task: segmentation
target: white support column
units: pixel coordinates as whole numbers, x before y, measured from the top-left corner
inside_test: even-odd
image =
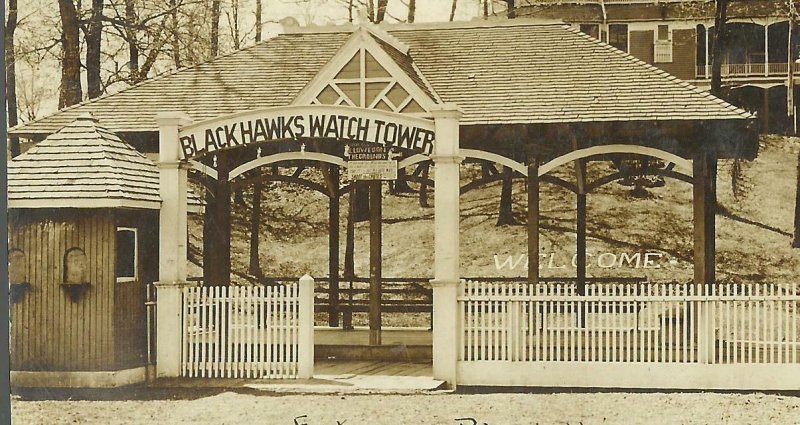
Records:
[[[767,22],[764,27],[765,45],[765,50],[764,75],[767,76],[769,75],[769,25]]]
[[[435,209],[434,230],[435,240],[433,293],[433,377],[445,381],[454,389],[457,382],[456,369],[461,338],[457,299],[460,280],[459,248],[460,206],[459,202],[460,190],[460,164],[462,160],[459,154],[459,120],[462,114],[455,105],[445,104],[432,111],[435,122],[436,138],[432,157],[434,164],[434,197]]]
[[[179,128],[191,122],[184,114],[164,113],[157,116],[159,128],[159,182],[161,203],[159,226],[159,280],[156,284],[157,290],[157,333],[156,337],[157,349],[157,377],[175,377],[180,375],[181,365],[182,333],[182,314],[181,291],[183,287],[188,286],[187,279],[187,170],[180,160]]]
[[[705,32],[705,77],[709,80],[711,77],[711,59],[709,55],[710,53],[710,27],[707,26]]]
[[[299,279],[299,308],[298,351],[298,379],[310,379],[313,377],[314,363],[314,279],[307,274]]]

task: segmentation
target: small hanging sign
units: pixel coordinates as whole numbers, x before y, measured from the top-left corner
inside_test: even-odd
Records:
[[[348,180],[393,180],[397,179],[397,160],[391,159],[393,155],[387,146],[378,144],[353,144],[345,146],[345,156],[347,159],[347,171],[346,175]]]

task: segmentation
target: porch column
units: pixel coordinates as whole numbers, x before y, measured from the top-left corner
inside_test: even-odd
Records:
[[[456,369],[461,338],[457,299],[460,280],[459,251],[459,235],[460,217],[459,194],[460,163],[462,159],[459,155],[459,121],[461,113],[454,104],[445,104],[432,111],[435,122],[436,138],[432,158],[434,165],[434,227],[435,250],[434,255],[434,278],[431,282],[433,289],[433,378],[444,380],[452,387],[456,387],[457,377]]]
[[[764,28],[765,44],[764,46],[765,48],[764,75],[767,76],[769,75],[769,24],[765,24]]]
[[[713,294],[715,289],[715,221],[716,199],[716,176],[717,160],[715,154],[702,152],[696,155],[693,161],[694,263],[694,285],[698,294]],[[715,345],[715,336],[713,322],[713,304],[709,302],[702,302],[697,305],[696,314],[696,326],[698,337],[698,360],[702,363],[709,363],[713,361]]]
[[[157,377],[179,377],[181,365],[181,289],[187,284],[187,170],[180,160],[178,132],[180,127],[190,123],[189,118],[182,114],[172,113],[164,113],[157,116],[159,128],[159,190],[162,201],[159,219],[159,280],[156,284],[157,290]]]

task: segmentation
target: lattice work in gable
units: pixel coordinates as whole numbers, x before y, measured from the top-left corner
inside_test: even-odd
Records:
[[[365,48],[361,48],[320,92],[312,102],[318,104],[355,106],[394,112],[417,113],[425,113],[424,109],[387,69],[378,62]]]

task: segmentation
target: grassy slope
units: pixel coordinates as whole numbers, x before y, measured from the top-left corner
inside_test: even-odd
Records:
[[[757,161],[744,164],[746,193],[737,199],[732,196],[730,185],[730,162],[720,162],[718,195],[724,213],[717,216],[717,267],[718,277],[762,281],[782,281],[795,278],[800,268],[800,250],[791,250],[790,243],[793,221],[797,153],[800,148],[800,138],[764,137]],[[606,252],[615,254],[618,261],[622,252],[631,255],[648,251],[664,254],[657,262],[660,268],[624,267],[600,268],[595,257],[589,259],[589,276],[646,276],[655,280],[690,280],[692,275],[692,232],[691,185],[668,178],[666,187],[651,189],[650,199],[634,199],[629,189],[614,183],[602,187],[588,196],[588,252],[596,256]],[[327,275],[327,197],[282,184],[265,193],[265,227],[262,232],[261,265],[267,275],[298,276],[307,272],[317,276]],[[517,259],[527,251],[525,226],[495,227],[500,185],[492,184],[462,196],[461,262],[464,276],[525,276],[524,260],[513,270],[496,268],[494,254],[502,260],[512,255]],[[433,248],[433,208],[419,208],[415,195],[396,197],[387,195],[384,199],[384,276],[431,276]],[[560,188],[546,184],[542,186],[542,253],[553,254],[553,264],[543,261],[542,276],[574,276],[575,270],[568,265],[575,251],[575,196]],[[249,207],[234,205],[233,250],[233,268],[243,272],[247,269]],[[356,230],[356,271],[359,276],[368,276],[368,223],[358,223]],[[524,222],[526,196],[521,181],[514,186],[514,212]],[[201,248],[202,225],[195,220],[190,224],[191,244]],[[344,256],[344,217],[348,200],[342,199],[341,260]],[[589,170],[594,176],[607,171],[607,164],[595,164]],[[556,172],[566,179],[572,179],[572,168],[564,167]],[[603,259],[608,263],[613,258],[607,254]],[[474,174],[477,170],[467,170],[464,174]]]

